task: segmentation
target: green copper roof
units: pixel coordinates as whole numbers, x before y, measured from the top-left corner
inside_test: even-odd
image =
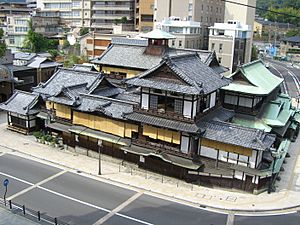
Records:
[[[267,95],[271,92],[283,82],[283,79],[276,76],[269,71],[265,66],[261,60],[257,60],[243,65],[239,67],[237,71],[229,76],[233,78],[233,82],[227,86],[226,86],[221,89],[231,91],[251,94],[260,95]],[[242,76],[243,80],[235,78],[240,74]]]
[[[150,32],[143,34],[140,35],[141,37],[149,39],[173,39],[177,38],[173,35],[169,33],[159,29],[155,29]]]
[[[265,123],[261,119],[253,118],[244,118],[236,117],[231,121],[234,123],[243,126],[257,129],[264,130],[265,132],[269,132],[273,129]]]
[[[279,172],[287,153],[291,142],[289,140],[285,139],[280,144],[278,150],[277,148],[275,164],[274,169],[274,173],[278,173]],[[270,168],[274,168],[273,167],[274,160],[272,164],[270,167]]]
[[[266,106],[264,110],[264,112],[262,116],[262,120],[268,125],[276,127],[286,126],[284,125],[287,123],[291,116],[293,116],[294,112],[293,108],[291,106],[291,98],[287,95],[283,94],[279,94],[275,100],[269,102]]]

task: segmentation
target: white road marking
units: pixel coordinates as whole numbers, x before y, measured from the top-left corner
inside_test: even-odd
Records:
[[[228,213],[226,225],[234,225],[234,219],[235,215],[232,213],[230,213],[229,215]]]
[[[51,180],[67,172],[67,170],[63,170],[65,171],[60,171],[60,172],[55,174],[52,176],[48,177],[48,178],[41,181],[35,184],[34,185],[27,188],[13,195],[8,198],[7,199],[7,200],[11,200],[19,196],[24,194],[33,189]]]
[[[35,184],[24,180],[11,175],[4,173],[0,172],[0,175],[7,176],[5,177],[11,178],[26,184],[33,186]]]
[[[94,225],[100,225],[107,221],[109,219],[124,208],[134,201],[142,195],[143,195],[143,192],[139,192],[137,193],[124,202],[114,209],[109,213],[100,219],[96,222],[95,221]],[[148,224],[150,225],[150,223],[145,223]]]
[[[276,68],[274,67],[276,66],[272,66],[274,65],[270,63],[270,65],[276,72],[277,70],[277,72],[284,80],[283,85],[284,91],[287,95],[288,93],[286,84],[283,74]]]
[[[90,203],[74,198],[49,189],[40,186],[36,186],[36,188],[43,190],[56,195],[70,200],[87,206],[100,210],[101,210],[109,213],[113,211]],[[0,172],[1,175],[11,178],[29,185],[34,186],[35,184],[8,174]],[[152,225],[152,224],[145,221],[141,220],[128,216],[122,214],[116,213],[116,215],[126,218],[130,220],[138,222],[144,224],[148,225]]]

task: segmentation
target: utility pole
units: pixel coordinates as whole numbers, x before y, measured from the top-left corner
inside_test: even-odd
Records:
[[[101,154],[102,140],[98,140],[98,156],[99,162],[98,175],[102,175],[101,166]]]

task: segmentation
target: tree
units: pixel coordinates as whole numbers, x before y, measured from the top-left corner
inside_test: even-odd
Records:
[[[298,36],[300,36],[300,28],[296,28],[298,29],[289,30],[286,34],[287,37]]]
[[[50,49],[57,49],[58,43],[58,41],[56,40],[50,40],[46,38],[41,34],[35,32],[32,23],[31,19],[28,23],[29,30],[28,30],[26,38],[23,44],[23,48],[29,51],[30,52],[38,53],[39,52],[47,51]]]
[[[251,61],[257,60],[258,58],[258,51],[256,47],[256,46],[253,45],[252,48],[251,57]]]
[[[123,16],[125,17],[123,17],[120,19],[115,19],[114,23],[117,25],[120,24],[124,24],[128,22],[127,17]]]
[[[82,27],[84,28],[81,28],[79,32],[80,36],[82,36],[88,33],[89,33],[89,29],[86,27]]]
[[[4,56],[6,52],[7,48],[5,43],[3,39],[4,33],[3,29],[1,27],[0,29],[0,58]]]

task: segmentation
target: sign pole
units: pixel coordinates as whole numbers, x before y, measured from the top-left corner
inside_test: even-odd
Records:
[[[5,187],[4,199],[4,203],[6,207],[6,196],[9,182],[8,178],[7,180],[6,178],[3,182],[3,186]]]

